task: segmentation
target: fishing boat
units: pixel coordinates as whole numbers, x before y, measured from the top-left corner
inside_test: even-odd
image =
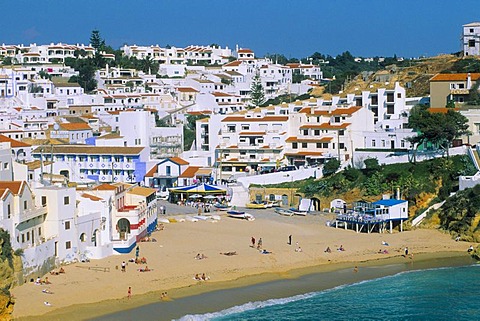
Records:
[[[239,211],[233,210],[231,211],[227,211],[227,215],[230,217],[235,218],[245,219],[249,221],[255,220],[254,219],[253,215],[247,213],[243,212],[245,211]]]
[[[224,211],[226,211],[230,210],[231,206],[227,205],[228,204],[215,203],[213,206],[215,210]]]
[[[284,216],[293,216],[294,214],[294,212],[288,209],[284,209],[279,207],[276,207],[274,210],[276,213]]]
[[[294,208],[290,208],[290,211],[292,211],[294,215],[302,216],[306,216],[308,212],[309,211],[296,209]]]
[[[266,204],[262,202],[258,202],[254,201],[255,202],[248,203],[246,204],[246,208],[253,209],[263,209],[267,208]]]

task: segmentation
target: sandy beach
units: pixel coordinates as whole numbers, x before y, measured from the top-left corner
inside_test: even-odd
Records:
[[[466,251],[470,243],[452,241],[450,235],[434,230],[419,229],[391,234],[358,234],[351,230],[335,229],[324,224],[333,217],[328,215],[313,215],[305,217],[282,217],[270,210],[266,210],[253,221],[240,220],[224,216],[218,221],[181,222],[166,224],[164,229],[151,235],[157,242],[139,242],[140,256],[147,258],[147,264],[136,264],[128,261],[135,257],[135,251],[127,255],[119,255],[84,263],[77,263],[64,266],[65,274],[48,275],[51,285],[36,285],[29,282],[12,290],[16,300],[14,317],[23,320],[33,319],[38,320],[40,315],[49,314],[39,319],[62,320],[67,314],[71,320],[82,320],[122,310],[130,309],[153,302],[162,302],[161,293],[168,292],[168,301],[214,290],[253,284],[275,280],[293,278],[312,272],[308,267],[320,271],[360,268],[373,264],[413,262],[426,255],[442,257],[447,256],[467,256]],[[262,248],[272,253],[264,254],[250,245],[252,236],[258,241],[262,237]],[[210,278],[206,281],[198,281],[193,277],[204,273]],[[122,261],[128,262],[125,273],[121,271]],[[403,257],[405,246],[413,256]],[[126,298],[129,286],[132,290],[132,298]],[[203,254],[206,258],[194,259],[198,253]],[[292,235],[292,244],[288,245],[289,235]],[[329,246],[332,253],[323,252]],[[141,272],[147,265],[150,271]],[[229,256],[222,253],[237,252]],[[342,245],[345,251],[337,251]],[[303,251],[295,251],[299,246]],[[45,288],[52,293],[44,293]],[[81,309],[82,314],[75,313]]]

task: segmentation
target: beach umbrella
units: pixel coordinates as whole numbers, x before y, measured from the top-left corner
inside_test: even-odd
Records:
[[[196,194],[192,194],[194,195],[190,195],[189,198],[198,198],[202,197],[202,195]]]
[[[203,197],[205,198],[203,199],[214,199],[217,197],[213,195],[207,195]]]

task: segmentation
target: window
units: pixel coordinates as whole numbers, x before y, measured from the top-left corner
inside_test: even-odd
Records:
[[[68,205],[69,203],[69,196],[65,196],[64,199],[64,205]]]
[[[23,233],[21,236],[22,243],[26,242],[25,241],[25,236]]]
[[[381,146],[384,147],[386,146],[385,140],[381,140]]]
[[[344,149],[345,148],[344,143],[339,143],[339,147],[340,149]]]
[[[72,248],[71,247],[71,241],[67,241],[65,244],[65,248],[68,249]]]
[[[30,234],[29,230],[26,234],[26,240],[29,241],[30,239]]]
[[[371,99],[371,104],[374,105],[378,105],[378,96],[372,96]]]
[[[376,141],[374,140],[372,140],[372,147],[376,147]]]
[[[322,148],[322,143],[316,143],[316,148]]]
[[[344,130],[339,130],[338,132],[339,136],[343,136],[344,134]]]
[[[302,148],[307,148],[308,146],[308,144],[306,143],[302,143]]]
[[[7,218],[10,219],[11,217],[11,206],[9,203],[7,206]]]
[[[320,134],[320,130],[314,130],[314,134],[315,136],[319,136]]]
[[[70,228],[70,221],[65,221],[65,230],[69,230]]]
[[[397,93],[397,98],[401,98],[402,97],[401,93]]]
[[[405,141],[403,140],[401,140],[401,147],[404,148],[405,146]]]
[[[25,211],[28,207],[28,203],[25,199],[24,204],[24,209]]]
[[[394,105],[387,105],[387,114],[394,114]]]
[[[227,125],[227,131],[233,133],[235,132],[235,127],[237,126],[233,125]]]
[[[299,143],[295,142],[293,143],[292,144],[292,149],[297,149],[298,148],[298,144]]]
[[[468,46],[471,47],[475,47],[475,40],[473,39],[468,41]]]
[[[387,93],[387,102],[394,102],[394,94],[392,93]]]
[[[250,126],[249,128],[249,125],[246,125],[242,124],[241,126],[242,130],[249,130]]]
[[[42,232],[41,231],[41,227],[38,227],[38,234],[40,237]]]
[[[308,129],[304,129],[303,131],[303,135],[308,135]]]
[[[8,170],[9,168],[9,163],[7,162],[3,164],[3,168],[4,170]]]

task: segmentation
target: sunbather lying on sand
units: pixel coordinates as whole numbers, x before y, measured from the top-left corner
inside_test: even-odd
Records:
[[[235,251],[231,251],[229,252],[222,252],[219,254],[227,255],[225,256],[230,256],[237,255],[237,252]]]

